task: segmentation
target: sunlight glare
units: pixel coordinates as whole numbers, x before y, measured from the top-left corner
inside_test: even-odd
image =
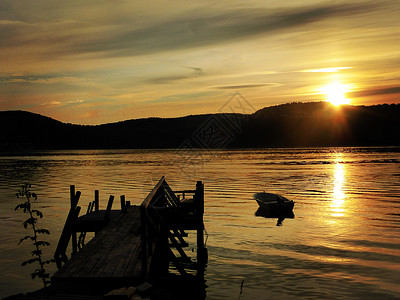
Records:
[[[339,83],[340,82],[334,82],[330,84],[325,86],[321,90],[327,97],[327,101],[331,103],[336,106],[338,106],[344,104],[349,104],[350,100],[346,98],[346,94],[349,90],[349,88],[347,85]]]
[[[341,163],[338,162],[335,164],[334,175],[333,200],[331,204],[331,208],[334,216],[343,216],[345,210],[344,210],[343,206],[345,201],[346,195],[344,191],[345,175],[345,166]]]

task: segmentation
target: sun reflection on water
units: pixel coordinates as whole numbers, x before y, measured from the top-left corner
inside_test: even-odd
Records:
[[[335,165],[334,172],[334,177],[332,201],[331,206],[332,212],[332,216],[343,216],[345,211],[344,207],[343,207],[345,202],[346,196],[346,194],[344,190],[344,186],[346,178],[346,172],[345,165],[338,160]]]

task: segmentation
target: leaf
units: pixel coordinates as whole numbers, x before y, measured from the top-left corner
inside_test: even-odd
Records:
[[[31,217],[24,221],[23,225],[26,229],[27,227],[27,225],[34,225],[36,223],[37,219],[33,217]]]
[[[32,256],[41,256],[42,254],[42,250],[38,249],[40,250],[33,250],[31,253]]]
[[[37,216],[39,216],[39,218],[43,218],[43,215],[41,211],[37,210],[32,210],[32,213],[36,213]]]
[[[26,207],[26,203],[21,203],[23,204],[19,204],[15,207],[15,211],[17,211],[18,210]]]
[[[41,269],[36,269],[35,272],[39,278],[43,278],[45,273],[45,270]]]
[[[38,229],[37,232],[39,234],[45,234],[50,235],[50,231],[46,229]]]
[[[49,242],[43,241],[38,241],[34,243],[34,245],[39,246],[48,246],[51,244]]]
[[[34,259],[30,259],[26,261],[22,262],[22,264],[20,265],[24,266],[28,264],[31,264],[37,261],[39,261],[39,259],[37,258],[32,258]]]
[[[31,205],[29,201],[27,202],[25,202],[23,208],[24,213],[26,213],[28,210],[28,213],[31,209]]]
[[[28,236],[23,237],[25,238],[20,239],[19,243],[17,244],[20,244],[25,240],[29,239],[34,240],[34,237],[32,237],[28,235]]]
[[[48,264],[53,263],[56,261],[53,259],[49,259],[51,260],[44,261],[44,264]]]

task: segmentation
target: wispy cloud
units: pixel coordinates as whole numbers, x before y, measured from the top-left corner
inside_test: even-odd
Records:
[[[189,102],[194,100],[192,99],[197,99],[207,97],[215,93],[215,92],[210,91],[206,91],[204,92],[192,93],[188,93],[172,95],[167,96],[158,98],[151,101],[148,102],[150,103],[170,103]]]
[[[372,89],[368,89],[360,91],[353,92],[349,93],[349,96],[352,97],[357,97],[374,96],[379,95],[396,94],[400,94],[400,86],[395,86],[393,87],[388,87]]]
[[[187,79],[194,78],[204,75],[204,70],[203,72],[202,68],[196,67],[181,67],[193,71],[189,73],[185,72],[184,74],[174,74],[152,78],[148,81],[148,82],[156,84],[165,84],[173,82]]]
[[[261,9],[263,8],[229,9],[222,11],[200,10],[192,11],[152,24],[139,26],[129,19],[122,19],[120,24],[106,20],[80,21],[76,20],[68,22],[51,19],[47,22],[40,18],[40,22],[28,23],[17,20],[3,20],[4,26],[0,26],[0,46],[4,47],[15,46],[27,46],[31,45],[40,46],[43,52],[53,56],[61,56],[73,54],[95,53],[104,57],[118,57],[139,55],[165,51],[202,47],[257,35],[266,34],[286,29],[291,29],[326,19],[360,14],[372,10],[376,6],[369,4],[342,4],[338,5],[319,5],[281,10]]]
[[[86,82],[89,80],[83,78],[70,76],[41,76],[34,75],[30,76],[8,76],[0,77],[0,82],[9,83],[20,83],[43,84],[49,84],[70,83],[76,84]]]
[[[15,20],[0,19],[0,25],[24,25],[25,23],[21,21]]]
[[[65,106],[70,105],[79,104],[84,102],[84,100],[80,99],[73,99],[75,100],[58,101],[55,100],[55,101],[46,102],[41,104],[43,106]]]
[[[202,14],[193,12],[190,16],[182,16],[143,28],[131,30],[119,30],[103,37],[99,37],[95,40],[83,41],[74,49],[79,52],[99,52],[99,55],[108,56],[128,56],[152,53],[162,51],[183,49],[208,46],[214,44],[220,44],[234,39],[250,37],[256,35],[271,33],[277,31],[301,26],[330,18],[359,14],[372,10],[375,6],[365,4],[361,5],[330,5],[309,7],[275,12],[267,9],[251,9],[229,10],[215,14],[206,13]]]
[[[272,83],[268,83],[264,84],[262,83],[260,84],[247,84],[235,85],[217,86],[216,86],[212,88],[219,89],[223,89],[232,90],[243,89],[256,88],[270,86],[276,86],[276,84]]]
[[[328,68],[310,69],[306,70],[302,70],[299,72],[314,73],[335,73],[341,71],[341,70],[352,69],[352,67],[328,67]]]

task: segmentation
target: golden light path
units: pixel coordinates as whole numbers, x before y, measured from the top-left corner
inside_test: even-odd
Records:
[[[334,172],[334,178],[333,193],[332,197],[333,197],[331,205],[332,212],[332,216],[343,216],[344,214],[345,209],[343,207],[346,197],[346,195],[344,191],[344,186],[346,178],[346,171],[345,166],[344,164],[339,162],[339,156],[335,165]]]

